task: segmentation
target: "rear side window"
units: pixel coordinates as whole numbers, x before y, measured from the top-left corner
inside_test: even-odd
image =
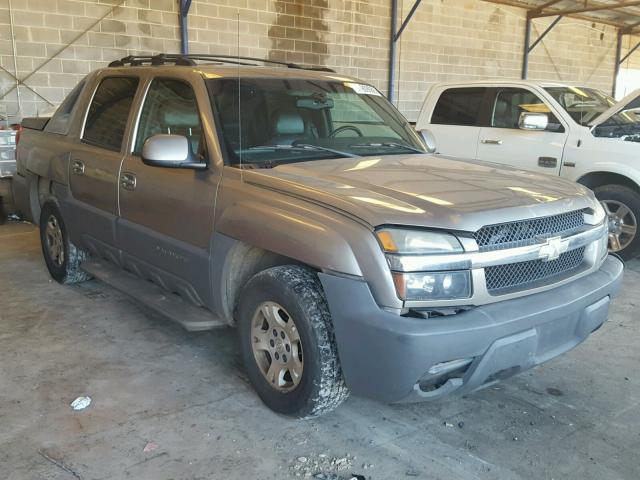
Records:
[[[486,91],[486,88],[453,88],[444,91],[439,98],[432,115],[431,123],[436,124],[471,126],[475,126],[479,125],[479,118],[481,109]]]
[[[111,150],[120,150],[124,136],[127,122],[139,80],[134,77],[112,77],[103,79],[96,91],[88,112],[84,131],[83,140],[88,143]]]
[[[46,132],[54,133],[63,135],[67,134],[69,130],[71,117],[75,107],[85,85],[85,80],[82,80],[67,96],[57,109],[45,128]]]

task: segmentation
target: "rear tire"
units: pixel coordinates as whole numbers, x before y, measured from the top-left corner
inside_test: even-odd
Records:
[[[63,219],[58,207],[53,201],[47,201],[42,208],[40,218],[40,236],[43,255],[48,270],[53,279],[62,284],[70,284],[82,282],[92,278],[89,274],[80,269],[80,264],[88,258],[88,254],[74,245],[69,239]]]
[[[640,217],[640,194],[635,190],[626,186],[618,185],[605,185],[594,189],[595,195],[603,205],[609,218],[609,251],[619,254],[625,260],[631,260],[640,254],[640,237],[637,230]]]
[[[282,414],[299,418],[313,418],[333,410],[348,398],[349,392],[342,374],[330,315],[322,287],[315,272],[302,266],[276,266],[257,274],[249,281],[243,290],[237,310],[238,331],[243,359],[250,380],[262,401],[271,409]]]

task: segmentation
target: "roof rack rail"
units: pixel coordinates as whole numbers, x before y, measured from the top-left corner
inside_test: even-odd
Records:
[[[169,63],[185,66],[192,66],[196,65],[196,60],[205,61],[211,61],[222,64],[222,63],[249,66],[258,66],[253,63],[248,63],[241,61],[258,62],[284,66],[288,68],[317,71],[330,72],[334,73],[336,71],[327,67],[302,65],[294,63],[278,61],[253,57],[207,54],[156,54],[158,55],[137,56],[131,55],[118,60],[113,61],[107,66],[114,67],[149,65],[162,65]]]

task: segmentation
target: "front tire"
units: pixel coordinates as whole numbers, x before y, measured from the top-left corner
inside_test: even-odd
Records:
[[[53,201],[48,201],[42,206],[40,220],[40,236],[43,255],[48,270],[53,279],[62,284],[72,284],[88,280],[92,277],[80,268],[81,263],[88,258],[88,254],[74,245],[69,239],[63,219],[58,207]]]
[[[603,206],[609,218],[609,251],[619,254],[626,261],[634,258],[640,254],[640,236],[637,231],[640,217],[640,194],[633,189],[620,185],[606,185],[593,189],[596,196]]]
[[[347,398],[349,393],[341,371],[330,314],[321,285],[315,272],[301,266],[277,266],[256,274],[246,285],[241,296],[237,310],[238,331],[243,359],[249,378],[262,401],[271,409],[282,414],[299,418],[313,418],[333,410]]]

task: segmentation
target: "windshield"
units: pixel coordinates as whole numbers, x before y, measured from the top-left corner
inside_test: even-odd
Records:
[[[347,82],[299,79],[241,78],[207,79],[207,84],[229,163],[238,166],[241,157],[243,166],[265,166],[322,159],[374,155],[386,155],[417,152],[426,154],[424,146],[405,118],[374,88],[367,85]]]
[[[544,89],[552,95],[557,102],[568,112],[575,121],[584,126],[588,126],[589,123],[616,103],[613,98],[598,90],[587,88],[565,87],[549,87]]]
[[[583,126],[587,126],[601,114],[617,103],[613,98],[598,90],[586,88],[566,87],[550,87],[546,89],[574,119]],[[593,130],[593,135],[597,137],[610,137],[633,141],[640,141],[640,118],[638,114],[640,107],[636,101],[626,105],[623,109],[596,126]]]

